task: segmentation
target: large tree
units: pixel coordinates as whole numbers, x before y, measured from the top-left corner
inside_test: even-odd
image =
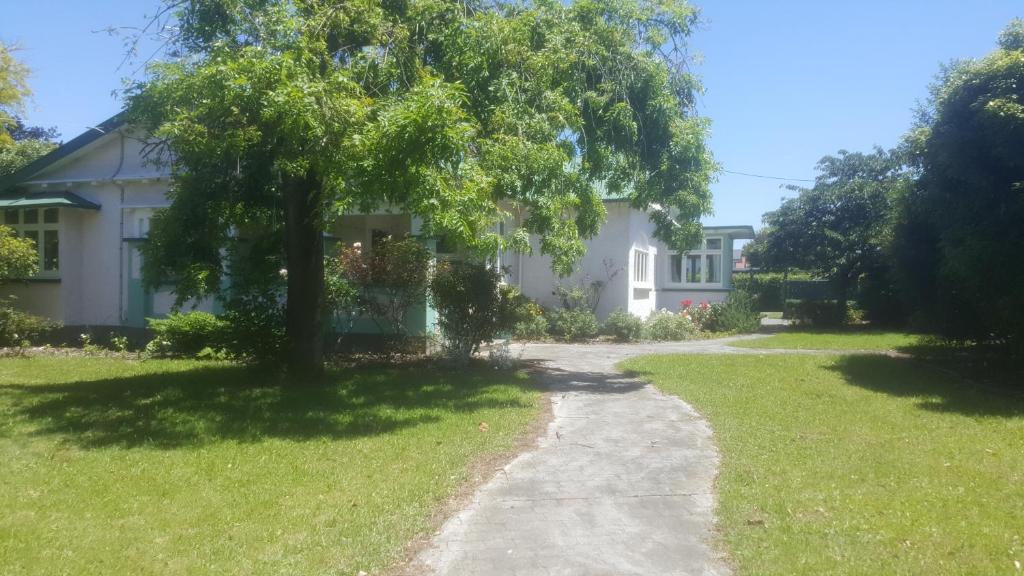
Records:
[[[8,145],[13,141],[9,131],[14,127],[16,114],[23,111],[26,100],[30,98],[31,91],[27,81],[29,73],[28,67],[14,56],[15,48],[0,41],[0,146]]]
[[[920,177],[903,208],[904,217],[898,241],[900,269],[904,272],[913,299],[920,304],[922,318],[945,335],[957,339],[1014,341],[1024,347],[1024,309],[1020,301],[1024,272],[1019,260],[1024,250],[1024,54],[1024,21],[1016,18],[1000,36],[998,49],[982,59],[956,62],[944,67],[907,140]]]
[[[481,0],[185,0],[169,2],[162,13],[174,16],[171,59],[151,66],[149,79],[130,90],[129,118],[154,134],[154,153],[173,167],[172,205],[154,224],[146,254],[146,279],[151,285],[174,279],[179,299],[218,292],[234,231],[263,235],[265,247],[280,242],[287,271],[286,327],[290,337],[289,367],[308,372],[321,366],[323,295],[323,232],[328,222],[346,210],[390,204],[423,218],[425,231],[483,251],[529,249],[529,234],[540,235],[542,252],[551,255],[557,272],[568,273],[584,252],[583,240],[597,233],[605,215],[599,186],[651,213],[660,239],[683,250],[700,234],[699,217],[710,210],[709,180],[715,167],[705,144],[706,122],[692,111],[699,84],[686,69],[686,39],[698,13],[683,0],[485,2]],[[515,224],[501,237],[496,223],[512,215]],[[274,249],[257,251],[265,261]]]
[[[0,177],[11,174],[57,147],[56,141],[58,134],[56,129],[25,125],[20,117],[14,116],[7,132],[12,141],[5,144],[0,144]]]
[[[861,276],[884,267],[888,259],[887,250],[891,242],[894,205],[901,198],[910,182],[898,154],[876,148],[872,153],[855,153],[841,151],[835,156],[822,157],[817,166],[819,173],[812,188],[792,187],[799,193],[796,197],[784,200],[780,208],[764,215],[764,227],[747,250],[755,266],[778,271],[798,269],[807,271],[834,284],[839,318],[845,317],[849,293]]]

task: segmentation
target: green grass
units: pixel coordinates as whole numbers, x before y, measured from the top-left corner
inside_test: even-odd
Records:
[[[1014,561],[1024,563],[1024,399],[1019,395],[972,387],[956,376],[909,359],[883,356],[782,356],[670,356],[641,358],[626,363],[624,367],[689,402],[710,421],[723,458],[718,483],[720,529],[723,545],[743,575],[1021,574]]]
[[[0,359],[0,565],[4,574],[354,574],[361,569],[373,574],[397,559],[408,540],[429,527],[431,514],[468,476],[467,465],[477,458],[509,450],[539,412],[539,395],[524,375],[480,368],[456,374],[428,368],[335,372],[320,386],[295,387],[249,369],[224,364],[177,361],[135,361],[94,358]]]
[[[896,332],[854,331],[793,331],[781,333],[764,338],[730,343],[730,346],[760,349],[827,350],[893,350],[915,345],[918,341],[918,335]]]

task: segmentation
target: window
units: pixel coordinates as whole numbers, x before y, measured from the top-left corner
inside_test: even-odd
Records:
[[[633,275],[633,279],[636,284],[650,284],[650,278],[649,255],[646,251],[636,250],[634,252]]]
[[[699,247],[684,254],[669,254],[670,283],[674,284],[695,285],[695,284],[722,285],[722,258],[724,242],[723,238],[708,238],[703,241]]]
[[[15,230],[18,235],[32,240],[35,244],[39,259],[39,277],[56,278],[59,273],[59,208],[32,208],[30,209],[12,209],[4,210],[3,223]]]

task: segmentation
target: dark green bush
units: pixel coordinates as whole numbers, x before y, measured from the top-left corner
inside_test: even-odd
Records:
[[[641,340],[643,336],[644,323],[642,319],[632,314],[621,309],[618,309],[610,314],[603,326],[602,332],[606,335],[611,337],[618,342],[635,342]]]
[[[753,296],[757,311],[779,311],[783,310],[786,297],[786,281],[795,282],[810,281],[810,276],[803,272],[789,274],[760,272],[750,273],[736,273],[732,278],[733,286],[738,290],[744,291]]]
[[[501,272],[484,263],[464,261],[450,261],[439,264],[430,285],[430,295],[439,316],[439,325],[447,353],[454,361],[465,362],[477,351],[482,343],[491,342],[500,332],[510,332],[522,315],[524,300],[519,293],[501,284]]]
[[[596,337],[599,332],[599,324],[595,315],[587,309],[562,309],[551,313],[549,319],[549,330],[552,336],[561,340],[573,342],[585,341]]]
[[[855,321],[860,313],[854,306],[847,305],[847,316],[841,317],[835,300],[787,300],[783,318],[789,319],[798,324],[820,327],[838,327]]]
[[[173,313],[162,319],[147,319],[149,328],[155,334],[153,339],[145,349],[153,355],[175,357],[193,357],[205,348],[219,349],[225,347],[228,336],[229,323],[207,312],[195,311],[187,313]]]
[[[755,304],[755,297],[741,290],[733,290],[724,303],[716,304],[710,307],[710,313],[704,326],[705,330],[716,332],[755,333],[760,327],[760,315]]]
[[[58,324],[44,318],[32,315],[16,309],[8,301],[0,300],[0,346],[19,346],[25,343],[34,344],[57,328]]]
[[[226,305],[226,311],[222,318],[226,325],[226,329],[223,347],[235,358],[250,362],[273,364],[283,361],[288,343],[285,332],[285,312],[283,304],[277,292],[273,290],[262,292],[253,291],[243,295],[238,293]]]

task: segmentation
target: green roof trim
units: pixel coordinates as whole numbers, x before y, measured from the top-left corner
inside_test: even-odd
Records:
[[[120,127],[125,123],[123,114],[119,113],[64,144],[60,146],[17,171],[7,176],[0,178],[0,191],[4,191],[28,180],[52,165]]]
[[[71,192],[65,191],[63,192],[21,194],[4,196],[0,196],[0,209],[43,208],[57,207],[66,208],[76,208],[98,210],[102,207]]]

